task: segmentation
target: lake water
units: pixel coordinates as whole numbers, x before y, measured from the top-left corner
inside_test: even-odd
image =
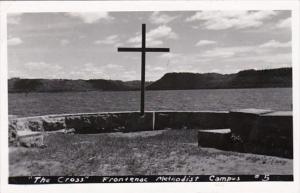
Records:
[[[146,100],[145,111],[160,110],[184,110],[188,111],[209,110],[227,110],[239,108],[259,108],[279,110],[291,110],[292,106],[292,88],[262,88],[258,89],[224,89],[192,90],[146,91]],[[74,92],[52,93],[9,93],[9,114],[24,116],[43,115],[47,114],[68,113],[97,112],[122,111],[139,111],[139,101],[140,93],[137,91],[110,92],[91,91],[87,92]]]

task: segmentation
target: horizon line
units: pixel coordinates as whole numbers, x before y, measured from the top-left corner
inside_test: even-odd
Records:
[[[182,73],[199,74],[216,74],[227,75],[240,73],[240,72],[252,70],[257,71],[272,70],[279,69],[283,69],[288,68],[286,69],[292,68],[290,69],[294,68],[291,66],[289,67],[283,67],[273,68],[257,69],[253,68],[249,69],[240,70],[236,72],[230,73],[211,72],[200,73],[198,72],[169,72],[165,73],[162,77],[161,75],[161,79],[164,75],[174,73]],[[86,80],[84,81],[93,80],[102,80],[119,81],[125,82],[136,81],[142,81],[137,79],[132,80],[128,80],[110,79],[101,78],[85,79],[78,78],[78,79],[60,78],[34,78],[16,77],[11,77],[7,79],[9,80],[14,79],[28,79],[35,80],[33,79],[50,80]],[[160,78],[156,80],[146,80],[146,82],[153,82],[159,80]]]

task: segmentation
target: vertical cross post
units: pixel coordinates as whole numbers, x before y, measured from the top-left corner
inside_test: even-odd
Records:
[[[147,48],[146,45],[146,24],[142,24],[142,39],[141,44],[142,44],[140,48],[130,48],[122,47],[118,48],[118,51],[121,52],[141,52],[141,89],[140,87],[141,92],[140,107],[140,112],[141,116],[144,116],[145,100],[145,70],[146,56],[146,52],[169,52],[169,48]]]
[[[145,98],[145,64],[146,54],[145,50],[146,46],[146,25],[144,24],[142,24],[142,44],[141,61],[141,95],[140,112],[141,116],[145,115],[144,114]]]

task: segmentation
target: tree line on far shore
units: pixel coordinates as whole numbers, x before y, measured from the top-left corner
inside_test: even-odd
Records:
[[[198,73],[168,73],[158,80],[153,82],[146,82],[146,90],[175,90],[198,89],[218,89],[241,88],[261,88],[284,87],[292,87],[292,68],[277,68],[279,69],[255,70],[246,70],[231,74],[205,73],[202,74]],[[103,79],[77,80],[59,79],[29,79],[13,78],[8,80],[8,91],[12,93],[15,92],[64,92],[87,91],[92,91],[96,90],[101,91],[125,91],[140,90],[140,81],[137,80],[133,81],[107,80]]]

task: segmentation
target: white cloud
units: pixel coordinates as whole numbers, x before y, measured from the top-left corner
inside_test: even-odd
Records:
[[[140,79],[140,74],[133,70],[129,70],[131,71],[126,71],[122,73],[122,79],[125,80],[136,80]]]
[[[104,39],[100,40],[97,40],[93,43],[98,44],[107,44],[105,45],[117,44],[119,40],[119,39],[118,35],[112,35],[110,36],[109,36]]]
[[[280,28],[291,28],[291,17],[288,18],[284,19],[283,19],[278,22],[277,27]]]
[[[22,39],[21,39],[18,37],[12,37],[14,38],[10,38],[7,40],[8,46],[14,46],[19,45],[23,43]]]
[[[124,67],[116,64],[110,64],[112,63],[108,64],[105,66],[104,65],[105,68],[114,69],[120,69]]]
[[[173,31],[171,27],[164,25],[162,25],[158,27],[149,31],[150,32],[146,33],[146,42],[147,46],[157,46],[163,44],[163,41],[160,39],[177,39],[178,37],[178,35],[174,32]],[[131,43],[132,43],[137,46],[140,46],[141,40],[141,35],[137,35],[137,36],[131,38],[126,42]]]
[[[253,57],[253,60],[260,60],[264,62],[266,66],[267,65],[272,65],[270,66],[278,65],[278,67],[279,67],[284,64],[284,66],[291,66],[292,60],[292,54],[290,53],[279,53],[277,54],[271,54],[258,56],[257,58]]]
[[[275,68],[287,66],[291,66],[291,52],[286,52],[278,51],[278,48],[287,48],[290,42],[281,43],[273,40],[259,45],[244,46],[222,47],[212,49],[205,52],[199,55],[199,57],[204,58],[210,59],[211,64],[219,63],[224,64],[234,64],[233,68],[239,66],[239,69],[245,69],[245,64],[248,69],[253,68]]]
[[[158,56],[161,60],[165,60],[166,61],[160,63],[165,63],[168,65],[167,67],[169,71],[175,71],[188,72],[195,71],[195,68],[197,68],[202,64],[209,64],[209,60],[210,62],[211,58],[205,58],[199,53],[191,53],[187,54],[179,53],[164,53],[159,56]]]
[[[265,48],[261,48],[260,45],[249,45],[244,46],[236,46],[220,47],[209,49],[202,53],[191,53],[187,54],[181,53],[164,53],[159,56],[161,60],[166,61],[161,63],[168,63],[168,71],[177,72],[211,72],[232,73],[240,70],[253,68],[257,68],[261,69],[266,68],[277,68],[287,66],[291,66],[291,53],[279,51],[275,48],[269,47]],[[219,69],[218,71],[215,69]]]
[[[62,78],[66,75],[61,66],[57,64],[47,63],[43,61],[33,61],[31,62],[26,62],[23,64],[17,67],[16,66],[11,68],[8,72],[9,77],[32,78],[51,78],[49,79],[58,78]]]
[[[212,45],[218,43],[216,41],[208,40],[201,40],[197,42],[196,45],[197,46],[203,46]]]
[[[255,47],[249,46],[235,46],[231,47],[220,47],[205,51],[205,52],[200,55],[203,57],[210,57],[214,58],[217,57],[226,58],[234,56],[237,54],[248,52],[255,50]]]
[[[162,25],[152,30],[147,33],[147,37],[150,39],[166,38],[171,39],[177,39],[178,37],[178,35],[174,32],[173,32],[171,27],[164,25]]]
[[[159,56],[162,58],[166,58],[168,59],[175,58],[181,56],[182,56],[182,54],[174,53],[163,53]]]
[[[285,42],[280,42],[275,40],[271,40],[267,42],[260,45],[259,47],[264,48],[290,48],[291,46],[291,41]]]
[[[94,64],[95,63],[86,63],[82,66],[86,67],[83,69],[88,69],[89,71],[92,70],[96,69],[99,70],[99,66]]]
[[[71,43],[70,42],[70,41],[66,39],[62,39],[60,42],[60,43],[62,46],[66,46]]]
[[[244,56],[236,56],[231,58],[227,58],[223,61],[225,62],[228,61],[232,63],[239,64],[249,64],[256,65],[260,64],[260,66],[271,68],[286,66],[291,66],[291,62],[292,56],[291,58],[291,53],[279,53],[275,54],[273,53],[269,53],[267,54],[253,55],[255,54]],[[250,66],[247,68],[251,68]]]
[[[10,24],[19,24],[21,20],[21,17],[22,13],[11,13],[7,15],[7,23]]]
[[[49,79],[56,78],[60,78],[65,75],[62,70],[62,68],[60,65],[47,63],[43,61],[37,61],[39,62],[34,61],[32,62],[27,62],[20,66],[15,70],[9,71],[9,76],[12,77],[32,78],[51,78]]]
[[[214,50],[210,50],[206,51],[201,55],[204,57],[211,57],[213,58],[218,57],[222,57],[226,58],[227,57],[231,57],[235,55],[237,53],[229,49],[216,49]]]
[[[151,39],[147,41],[147,46],[158,46],[163,44],[163,41],[161,40],[153,40]]]
[[[149,19],[150,22],[154,24],[166,24],[174,20],[177,17],[173,16],[173,17],[166,14],[163,14],[159,12],[155,12],[152,14],[151,15]]]
[[[101,64],[97,64],[90,62],[89,62],[82,65],[83,67],[79,69],[81,70],[73,69],[70,73],[71,78],[79,79],[77,78],[84,79],[113,79],[115,80],[122,79],[126,71],[124,71],[124,67],[123,66],[111,63],[105,64],[106,65]]]
[[[165,69],[165,68],[157,66],[158,67],[154,67],[153,70],[156,71],[164,71]]]
[[[23,73],[18,69],[19,70],[13,69],[9,69],[8,72],[8,77],[11,78],[15,78],[20,77],[18,78],[22,77],[23,78],[25,74]]]
[[[85,23],[90,24],[95,23],[102,19],[108,20],[112,20],[114,18],[110,16],[108,12],[69,12],[71,13],[66,13],[66,15],[71,17],[80,19],[81,20]]]
[[[44,62],[27,62],[29,63],[25,63],[25,67],[30,70],[42,71],[46,71],[49,72],[49,71],[53,72],[58,71],[62,69],[62,67],[56,64],[51,64]]]
[[[277,14],[275,11],[202,11],[198,12],[194,15],[186,19],[186,21],[204,21],[204,23],[200,23],[206,28],[212,30],[219,30],[233,28],[240,29],[252,27],[258,27],[262,25],[264,20],[268,19]]]
[[[289,48],[291,47],[291,43],[290,41],[286,42],[280,42],[275,40],[271,40],[269,41],[259,45],[242,46],[237,46],[219,47],[207,50],[201,54],[202,57],[213,58],[219,57],[220,58],[227,58],[241,56],[245,57],[250,56],[252,57],[260,55],[261,56],[276,52],[278,55],[278,48]]]
[[[108,79],[110,78],[108,74],[103,70],[101,65],[97,65],[93,63],[87,63],[83,65],[84,67],[83,69],[78,72],[79,71],[73,71],[73,74],[77,76],[78,76],[83,79],[94,79],[101,78]]]

